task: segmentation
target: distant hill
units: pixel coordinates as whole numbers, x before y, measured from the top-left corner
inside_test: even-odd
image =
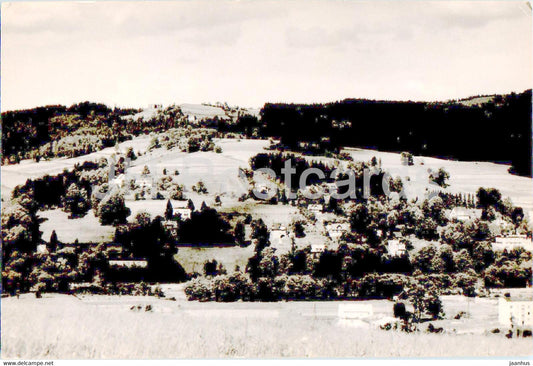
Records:
[[[3,163],[17,163],[20,159],[65,156],[77,156],[93,152],[139,135],[185,126],[217,128],[222,133],[229,132],[242,133],[250,137],[277,137],[286,148],[314,154],[325,154],[339,150],[342,146],[368,148],[394,152],[409,151],[415,154],[463,160],[502,162],[511,164],[512,173],[531,177],[531,89],[517,94],[476,96],[455,101],[437,102],[386,101],[362,99],[349,99],[328,103],[304,104],[266,103],[261,110],[231,107],[226,104],[185,104],[169,106],[153,105],[143,110],[110,108],[102,104],[85,102],[70,106],[49,106],[20,111],[2,112],[2,143]]]

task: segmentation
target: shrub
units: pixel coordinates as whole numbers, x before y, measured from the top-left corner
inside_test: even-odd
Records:
[[[240,272],[236,272],[231,275],[221,275],[214,278],[212,282],[216,301],[229,302],[241,299],[249,299],[252,288],[252,284],[249,278]]]
[[[120,193],[116,192],[107,196],[100,202],[98,210],[98,215],[100,219],[100,223],[103,225],[114,225],[126,223],[126,218],[130,215],[131,211],[125,205],[124,197]]]
[[[401,302],[396,302],[393,307],[393,309],[394,317],[399,318],[404,318],[406,314],[406,311],[405,304]]]
[[[192,300],[207,301],[211,300],[213,296],[212,287],[211,281],[205,278],[200,277],[190,281],[187,285],[184,290],[188,300],[190,301]]]
[[[448,172],[443,168],[441,168],[436,172],[431,172],[429,175],[429,180],[435,183],[441,187],[445,188],[449,185],[446,182],[449,180],[450,176]]]
[[[403,164],[411,166],[414,165],[413,156],[411,153],[407,152],[403,152],[401,154],[401,158]]]
[[[184,199],[184,195],[183,192],[184,188],[183,185],[175,184],[169,189],[169,198],[175,200],[182,200]]]
[[[315,299],[320,292],[319,283],[312,277],[308,275],[292,275],[287,277],[284,288],[283,287],[284,296],[289,299],[296,299],[300,300],[307,299]]]
[[[206,187],[203,181],[198,181],[197,184],[192,187],[193,191],[198,193],[201,194],[207,194],[208,192]]]

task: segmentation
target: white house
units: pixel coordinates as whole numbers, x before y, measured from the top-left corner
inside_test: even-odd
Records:
[[[398,240],[389,240],[387,244],[387,249],[388,253],[392,256],[401,256],[406,254],[407,252],[405,243],[401,242]]]
[[[109,263],[108,261],[110,267],[129,268],[146,268],[147,266],[147,261],[143,259],[130,259],[126,260],[109,260]]]
[[[327,234],[332,240],[337,241],[342,237],[342,235],[350,230],[350,224],[348,223],[330,223],[325,226]]]
[[[324,244],[312,244],[311,247],[311,254],[313,258],[317,258],[321,255],[320,254],[324,252],[326,248],[326,245]]]
[[[322,213],[323,211],[323,205],[321,204],[309,204],[308,206],[308,210],[316,214],[317,213]]]
[[[171,203],[173,210],[173,215],[175,216],[180,215],[182,221],[183,220],[187,220],[191,218],[192,211],[188,206],[188,200],[172,200]]]
[[[174,221],[164,221],[163,224],[164,228],[173,235],[177,235],[178,231],[178,222]]]
[[[521,247],[530,250],[533,248],[533,242],[531,238],[529,238],[525,235],[509,235],[507,236],[497,236],[492,244],[493,250],[500,250],[507,249],[509,250],[514,248]]]
[[[39,254],[49,254],[49,251],[46,244],[39,244],[38,246],[37,244],[36,253]]]
[[[516,298],[504,297],[499,299],[499,323],[503,325],[516,327],[533,326],[533,299],[531,296],[527,298]]]
[[[449,212],[448,216],[449,220],[451,220],[455,219],[459,221],[465,221],[469,220],[480,219],[482,214],[482,210],[480,209],[470,209],[463,207],[455,207]]]
[[[289,249],[291,245],[291,242],[286,226],[281,224],[277,223],[272,226],[270,233],[270,240],[273,246],[278,249]]]
[[[181,208],[177,207],[179,208],[173,208],[173,215],[175,216],[180,215],[182,221],[183,220],[187,220],[191,218],[191,209],[187,208]]]
[[[252,240],[252,236],[253,230],[251,225],[249,224],[245,224],[244,227],[244,242],[246,243],[250,243]]]

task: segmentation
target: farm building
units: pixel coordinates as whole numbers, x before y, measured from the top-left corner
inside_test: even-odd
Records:
[[[245,224],[244,227],[244,244],[250,244],[252,241],[252,236],[253,230],[251,225],[249,224]]]
[[[499,299],[499,320],[500,324],[512,327],[516,327],[533,326],[533,297],[531,296],[524,298],[520,298],[504,297]]]
[[[389,240],[387,244],[387,248],[388,252],[391,256],[401,256],[406,254],[407,253],[406,249],[406,245],[398,240]]]
[[[533,246],[532,239],[527,237],[526,235],[510,235],[506,236],[497,236],[492,244],[494,250],[513,249],[513,248],[522,247],[531,250]]]
[[[463,207],[455,207],[449,212],[448,216],[449,220],[454,220],[463,221],[470,220],[479,219],[481,218],[482,210],[478,209],[470,209]]]

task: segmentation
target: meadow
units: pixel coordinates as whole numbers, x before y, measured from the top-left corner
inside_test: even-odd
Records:
[[[90,295],[77,298],[73,296],[45,294],[41,300],[29,294],[17,298],[2,298],[2,358],[109,358],[154,359],[171,358],[267,358],[292,357],[483,357],[532,355],[532,338],[508,339],[503,336],[472,328],[473,324],[487,327],[492,325],[497,303],[489,300],[482,306],[470,306],[472,319],[463,321],[465,332],[437,334],[429,334],[422,331],[412,334],[377,329],[373,327],[342,325],[336,317],[337,302],[221,303],[186,302],[181,296],[175,301],[145,297],[122,296],[116,297]],[[372,300],[375,316],[391,316],[392,302],[385,300]],[[467,305],[464,299],[444,299],[445,306],[454,311]],[[152,306],[152,311],[144,311],[147,304]],[[140,311],[129,310],[139,305]]]
[[[410,199],[423,197],[427,190],[433,190],[439,188],[429,184],[428,178],[428,168],[435,171],[443,167],[450,175],[449,186],[441,191],[452,193],[468,193],[475,194],[479,187],[491,187],[499,189],[503,198],[508,197],[512,200],[514,205],[522,207],[525,213],[533,214],[532,178],[508,174],[509,165],[486,162],[462,161],[443,159],[433,157],[415,156],[413,166],[401,166],[400,154],[366,149],[348,148],[343,151],[350,154],[355,161],[368,161],[374,156],[381,160],[383,169],[389,172],[393,177],[400,176],[404,180],[405,192]]]

